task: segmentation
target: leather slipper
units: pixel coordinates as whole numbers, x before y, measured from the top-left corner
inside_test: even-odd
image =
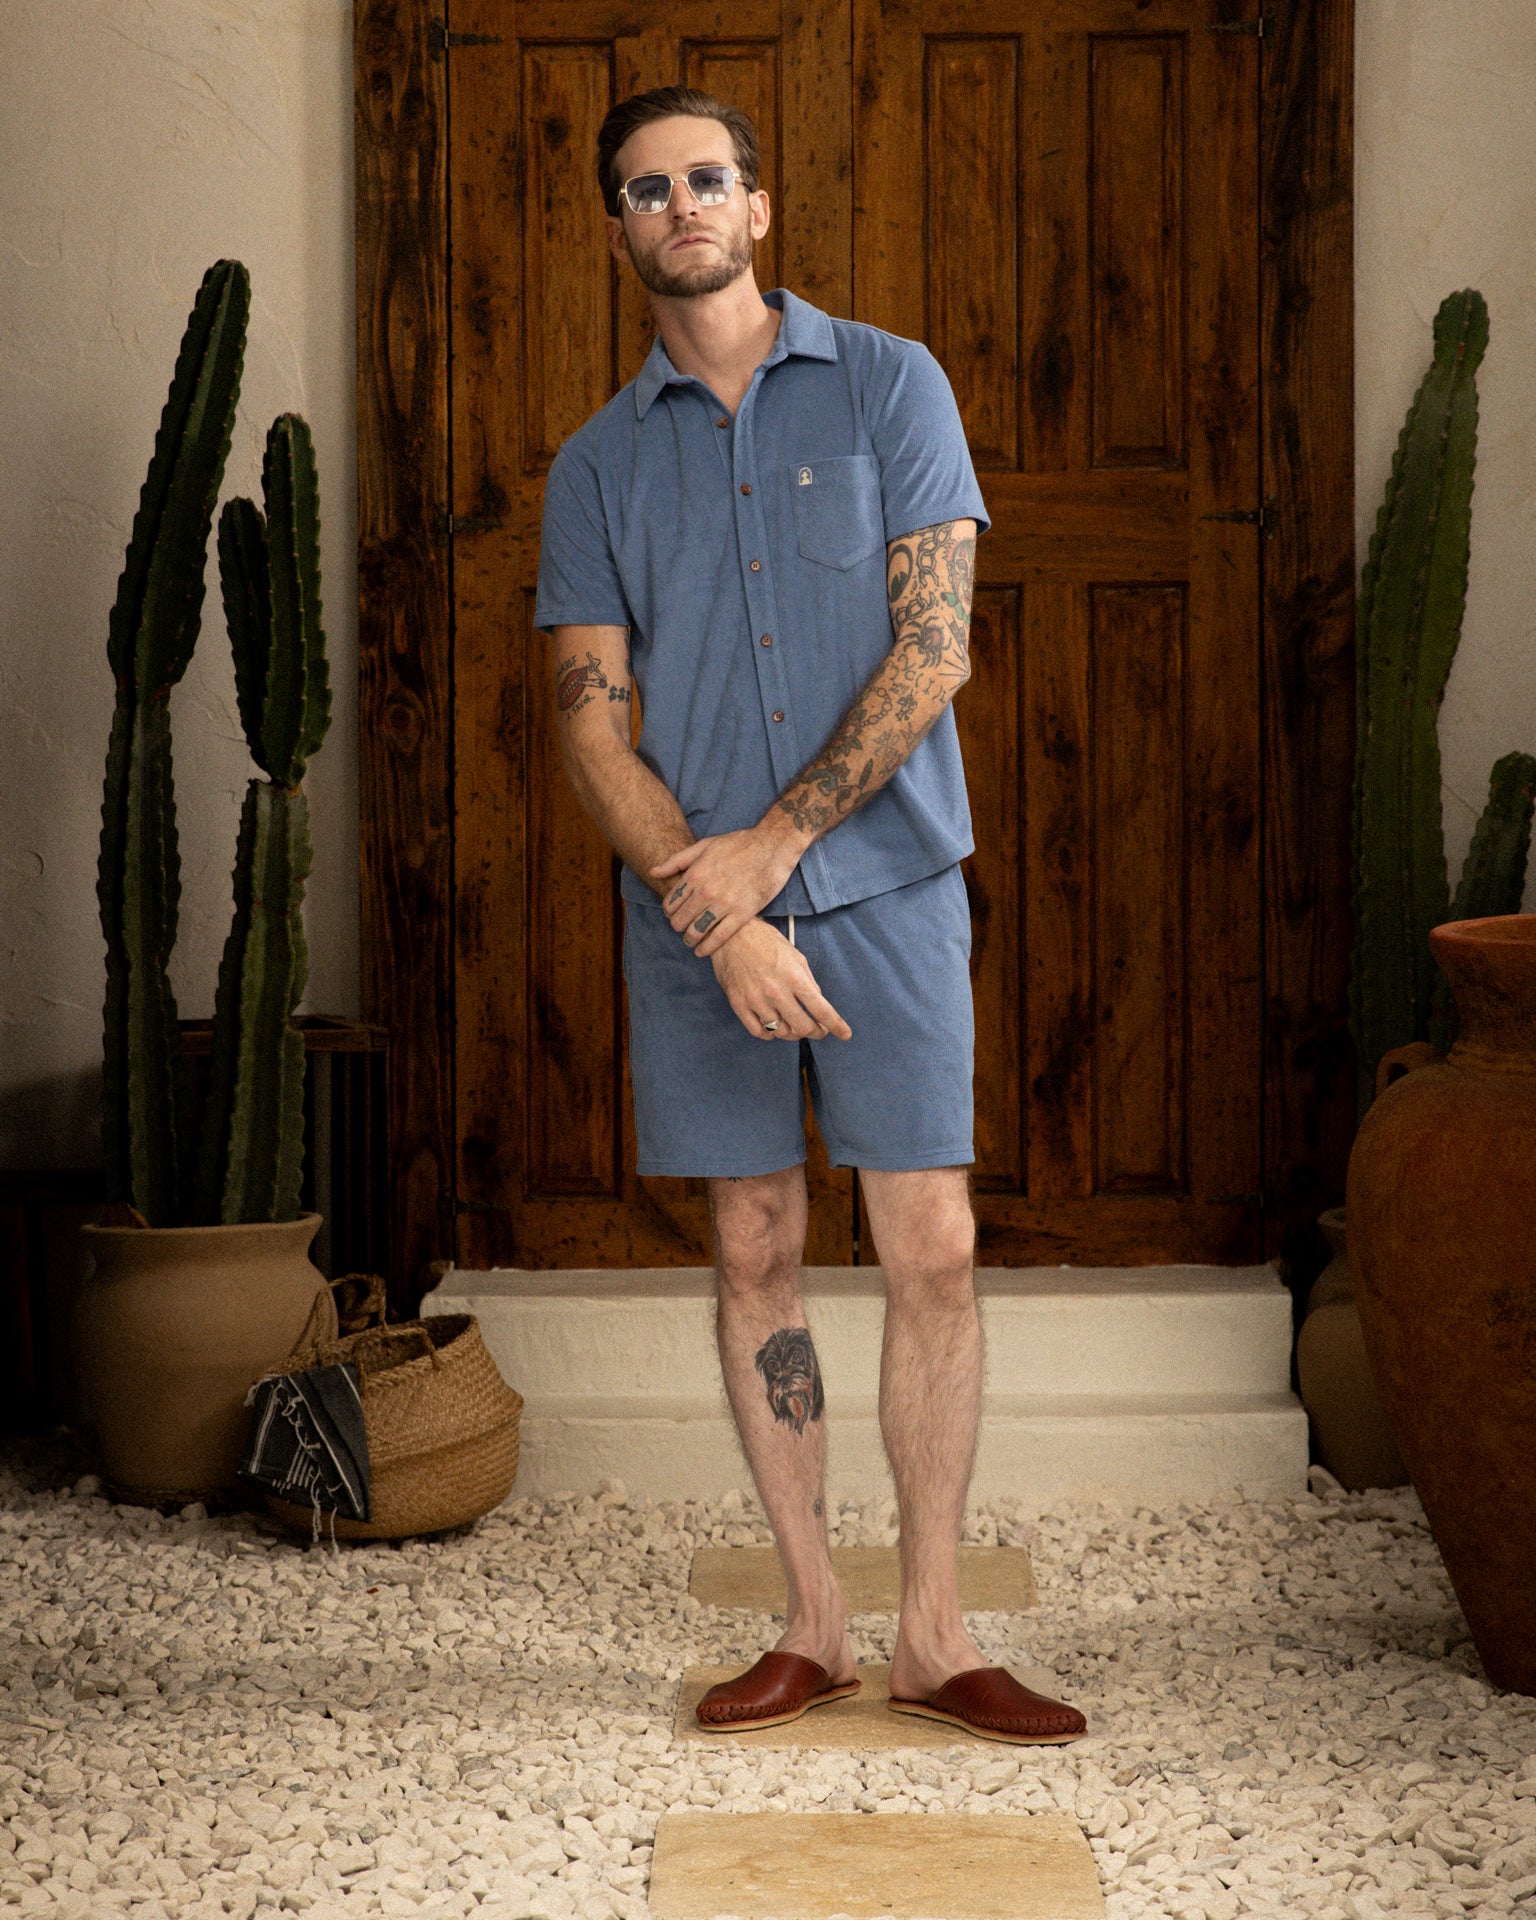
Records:
[[[768,1651],[743,1673],[709,1688],[698,1703],[695,1716],[701,1726],[724,1731],[747,1731],[786,1723],[800,1717],[807,1709],[857,1693],[862,1683],[857,1679],[833,1686],[826,1670],[810,1659],[790,1652]]]
[[[1015,1744],[1066,1744],[1087,1734],[1087,1721],[1077,1709],[1026,1688],[1004,1667],[983,1667],[956,1674],[925,1700],[890,1697],[890,1709],[952,1724],[978,1736]]]

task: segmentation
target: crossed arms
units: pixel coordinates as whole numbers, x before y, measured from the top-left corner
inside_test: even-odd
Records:
[[[889,543],[886,582],[895,643],[820,751],[752,828],[696,841],[674,796],[634,752],[630,738],[632,680],[625,628],[614,626],[567,626],[554,628],[556,699],[564,760],[579,799],[625,863],[660,895],[672,926],[700,957],[711,959],[720,985],[748,1032],[759,1038],[849,1037],[850,1029],[820,992],[803,956],[759,915],[785,884],[806,849],[871,799],[903,764],[969,676],[969,626],[974,585],[975,521],[962,519],[915,531]],[[762,1023],[777,1020],[776,1032],[765,1035]]]

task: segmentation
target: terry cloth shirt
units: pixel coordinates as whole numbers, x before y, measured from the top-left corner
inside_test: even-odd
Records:
[[[862,324],[838,320],[781,288],[763,296],[783,313],[777,337],[732,419],[702,381],[674,369],[658,336],[638,377],[561,446],[547,479],[535,624],[627,626],[643,727],[638,754],[676,798],[697,838],[752,827],[826,743],[858,692],[894,646],[886,586],[886,542],[918,529],[965,517],[989,525],[948,378],[925,346]],[[879,794],[808,849],[766,914],[823,912],[916,881],[955,863],[974,847],[955,721],[949,708]],[[626,899],[654,903],[654,892],[626,867],[620,888]]]

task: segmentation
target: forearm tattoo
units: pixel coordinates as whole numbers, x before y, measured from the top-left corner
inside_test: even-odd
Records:
[[[895,640],[892,650],[849,709],[828,744],[777,801],[799,830],[821,834],[866,803],[907,759],[970,674],[968,641],[975,573],[975,534],[956,535],[954,523],[944,523],[913,534],[891,545],[888,563],[888,597]]]
[[[783,1328],[772,1334],[755,1355],[755,1366],[765,1380],[768,1404],[776,1421],[789,1425],[796,1434],[802,1433],[808,1422],[819,1422],[824,1412],[824,1395],[817,1359],[809,1330],[803,1327]]]

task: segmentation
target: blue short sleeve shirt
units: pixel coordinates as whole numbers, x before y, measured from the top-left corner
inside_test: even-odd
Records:
[[[658,336],[639,375],[559,449],[546,486],[535,625],[625,625],[643,723],[638,753],[676,798],[697,838],[753,826],[821,748],[894,643],[886,590],[886,543],[913,530],[965,517],[989,525],[948,379],[926,346],[859,323],[840,321],[781,288],[763,296],[784,315],[774,344],[732,419],[705,384],[674,369]],[[953,711],[949,708],[879,794],[808,849],[768,914],[825,912],[936,873],[972,851],[971,823]],[[632,901],[654,901],[652,890],[626,867],[620,890]]]

